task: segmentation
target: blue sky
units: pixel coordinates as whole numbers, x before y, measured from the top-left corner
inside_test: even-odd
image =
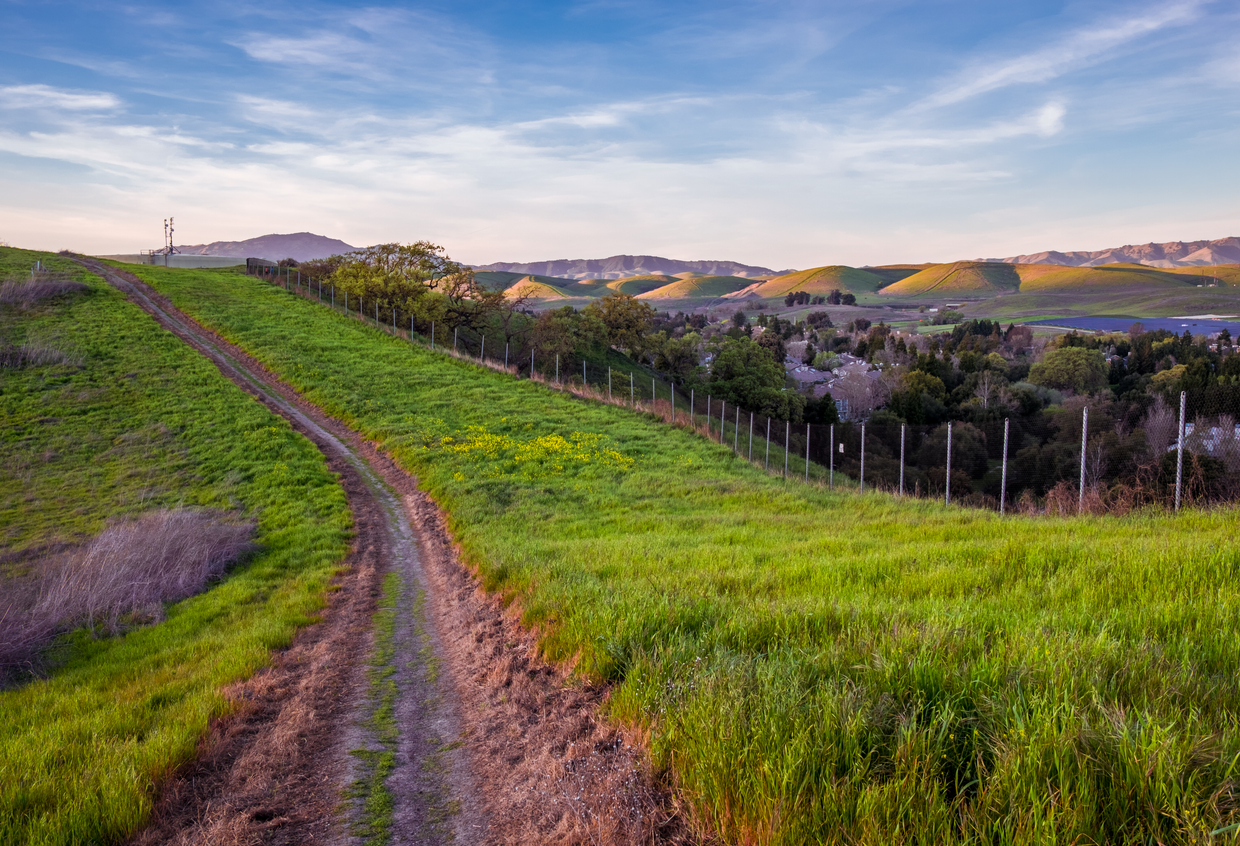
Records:
[[[19,246],[115,253],[160,246],[164,216],[176,215],[179,241],[193,243],[308,230],[358,244],[433,239],[459,260],[477,263],[646,253],[689,259],[728,259],[778,268],[954,259],[1240,235],[1240,3],[1191,0],[1164,2],[632,2],[355,4],[314,2],[188,4],[0,2],[0,239]]]

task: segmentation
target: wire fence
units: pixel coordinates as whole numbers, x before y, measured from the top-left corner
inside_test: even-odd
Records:
[[[263,263],[246,271],[395,336],[523,378],[530,378],[588,399],[629,407],[720,443],[767,472],[832,489],[887,492],[899,496],[937,499],[945,503],[1027,514],[1122,513],[1149,505],[1176,509],[1240,500],[1240,386],[1214,386],[1122,401],[1071,397],[1051,415],[1020,414],[1002,407],[974,411],[972,418],[927,425],[908,424],[880,411],[867,420],[819,424],[797,423],[760,414],[692,388],[684,389],[648,371],[632,367],[622,369],[539,348],[526,336],[516,341],[434,322],[419,333],[408,315],[337,292],[330,283],[303,278],[298,270]]]

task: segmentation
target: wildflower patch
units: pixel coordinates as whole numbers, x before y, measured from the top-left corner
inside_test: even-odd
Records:
[[[439,438],[437,446],[445,452],[456,456],[476,466],[481,475],[496,478],[502,477],[541,478],[553,476],[578,475],[595,471],[624,472],[632,468],[635,459],[622,454],[609,439],[600,434],[573,432],[566,437],[557,433],[522,439],[492,432],[481,426],[469,426],[463,436],[446,435]]]

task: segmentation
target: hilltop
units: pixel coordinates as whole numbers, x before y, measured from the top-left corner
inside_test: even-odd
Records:
[[[736,276],[751,279],[778,275],[779,271],[764,267],[747,265],[730,261],[684,261],[655,256],[616,255],[602,259],[565,259],[524,263],[502,262],[472,266],[475,271],[499,271],[527,275],[573,279],[620,279],[646,275],[661,275],[674,276],[681,273],[689,272],[713,276]]]
[[[271,234],[240,241],[218,241],[200,245],[178,246],[180,253],[188,255],[221,256],[244,258],[252,257],[276,260],[287,258],[303,261],[324,258],[353,251],[357,248],[342,241],[308,232],[287,234]]]
[[[1180,241],[1125,246],[1095,251],[1080,251],[1062,252],[1053,250],[1004,258],[979,259],[979,261],[1015,264],[1044,264],[1083,267],[1120,263],[1131,263],[1163,268],[1240,263],[1240,236],[1219,239],[1184,242]]]

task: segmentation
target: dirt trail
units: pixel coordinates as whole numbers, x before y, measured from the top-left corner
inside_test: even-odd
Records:
[[[313,405],[238,348],[201,326],[136,277],[86,258],[80,263],[105,279],[317,445],[342,480],[357,527],[356,546],[319,622],[307,628],[264,670],[229,692],[243,707],[214,726],[196,761],[175,774],[163,791],[151,824],[134,843],[357,843],[367,818],[361,807],[377,785],[392,795],[391,843],[626,843],[687,842],[687,829],[669,794],[658,786],[642,749],[622,732],[599,721],[597,711],[607,691],[567,684],[563,673],[539,660],[534,640],[462,566],[438,508],[388,456]],[[377,605],[386,586],[391,630],[372,625]],[[390,776],[374,779],[374,762],[385,749],[393,754]],[[381,717],[390,704],[394,733]]]

